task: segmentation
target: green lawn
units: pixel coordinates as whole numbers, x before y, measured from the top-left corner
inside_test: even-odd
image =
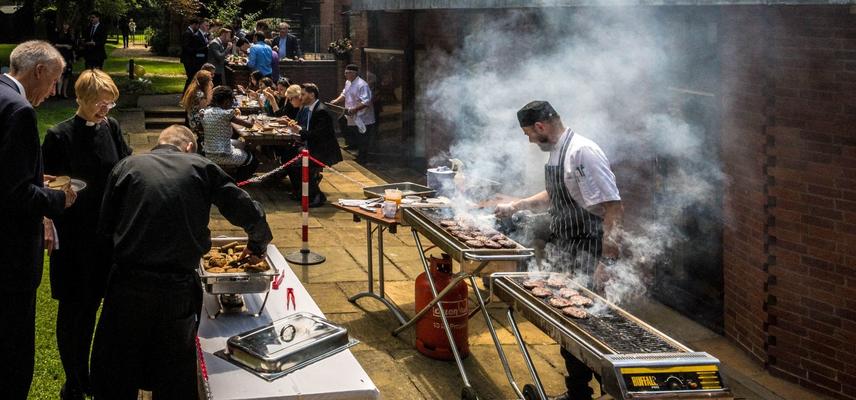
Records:
[[[162,94],[181,93],[184,87],[185,76],[183,67],[177,58],[167,59],[144,58],[135,58],[135,63],[144,67],[146,71],[145,78],[152,80],[154,94]],[[103,70],[117,80],[127,76],[129,59],[125,57],[112,57],[112,53],[116,50],[116,45],[108,44],[106,48],[108,56]],[[9,55],[16,44],[0,44],[0,65],[8,65]],[[82,59],[76,61],[73,68],[76,73],[84,69],[84,63]]]
[[[54,99],[49,99],[36,109],[39,125],[40,139],[43,139],[48,129],[65,120],[72,117],[77,109],[77,105],[74,100]]]
[[[36,324],[36,344],[35,367],[32,385],[30,389],[29,399],[50,400],[57,399],[61,387],[65,380],[64,374],[56,345],[55,328],[55,323],[57,311],[57,301],[51,298],[49,278],[48,258],[45,254],[44,273],[37,297]]]

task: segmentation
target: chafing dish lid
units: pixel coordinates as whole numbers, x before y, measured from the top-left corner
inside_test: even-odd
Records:
[[[347,329],[331,323],[323,318],[307,313],[297,313],[276,321],[270,324],[232,337],[228,339],[228,347],[242,350],[260,359],[271,361],[280,360],[288,357],[292,354],[328,341],[337,342],[344,338],[344,342],[347,342]]]

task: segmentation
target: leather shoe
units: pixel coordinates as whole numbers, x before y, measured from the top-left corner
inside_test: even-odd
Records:
[[[309,208],[313,208],[320,207],[326,204],[326,196],[322,193],[317,194],[312,200],[309,205]]]
[[[76,389],[73,389],[64,384],[61,389],[60,394],[60,400],[85,400],[84,393]]]

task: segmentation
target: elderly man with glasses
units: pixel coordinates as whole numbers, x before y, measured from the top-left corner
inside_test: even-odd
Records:
[[[17,46],[10,54],[10,73],[0,76],[0,220],[2,224],[0,231],[0,253],[5,255],[0,273],[0,315],[3,326],[0,336],[0,354],[4,354],[0,367],[0,382],[4,399],[26,399],[32,379],[35,353],[35,306],[37,289],[41,280],[43,265],[43,216],[56,217],[75,202],[76,196],[70,189],[56,191],[45,188],[36,113],[34,109],[55,92],[56,85],[65,67],[63,57],[51,44],[41,41],[28,41]]]
[[[125,141],[119,123],[108,115],[120,93],[110,76],[99,70],[91,69],[82,72],[75,85],[78,107],[74,116],[49,129],[42,148],[46,172],[55,175],[67,175],[87,182],[86,190],[81,191],[76,203],[62,216],[53,221],[59,238],[53,238],[54,230],[47,219],[45,232],[50,260],[51,296],[59,301],[56,325],[57,342],[66,380],[60,395],[61,399],[84,399],[84,393],[91,393],[89,374],[89,356],[97,311],[102,300],[111,263],[112,247],[109,237],[103,237],[96,234],[102,198],[109,173],[118,162],[131,154],[131,149]],[[58,248],[56,239],[62,244]]]

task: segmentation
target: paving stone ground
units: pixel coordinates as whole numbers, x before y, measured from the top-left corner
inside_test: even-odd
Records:
[[[352,336],[362,342],[351,350],[379,389],[384,399],[459,399],[462,384],[454,362],[431,360],[415,350],[413,329],[394,338],[390,333],[397,322],[381,303],[367,297],[352,305],[347,298],[367,288],[366,236],[365,226],[352,220],[351,215],[328,205],[310,211],[310,248],[326,257],[326,262],[317,266],[305,267],[294,265],[293,270],[329,319],[348,328]],[[710,352],[722,360],[731,385],[740,399],[819,399],[823,397],[771,376],[725,339],[655,302],[640,302],[633,310],[639,317],[695,349]],[[414,314],[414,279],[423,270],[409,229],[400,229],[398,233],[385,235],[385,253],[386,291],[388,298],[410,315]],[[487,332],[483,318],[479,315],[470,320],[470,354],[464,365],[476,390],[483,399],[512,399],[514,394],[506,379],[493,342]],[[248,188],[249,193],[263,204],[274,234],[274,244],[285,254],[301,248],[299,203],[288,199],[287,181],[262,183]],[[554,395],[564,391],[564,364],[557,344],[520,316],[520,328],[547,392]],[[356,163],[346,152],[347,159],[333,167],[351,179],[326,171],[321,186],[331,203],[343,198],[362,198],[361,186],[350,179],[367,185],[385,183],[378,175]],[[509,330],[502,304],[488,306],[498,329],[498,336],[520,385],[530,382],[521,354]],[[242,235],[241,231],[228,223],[215,208],[212,212],[210,227],[213,235]],[[129,135],[136,152],[145,152],[155,144],[156,132],[138,132]]]

